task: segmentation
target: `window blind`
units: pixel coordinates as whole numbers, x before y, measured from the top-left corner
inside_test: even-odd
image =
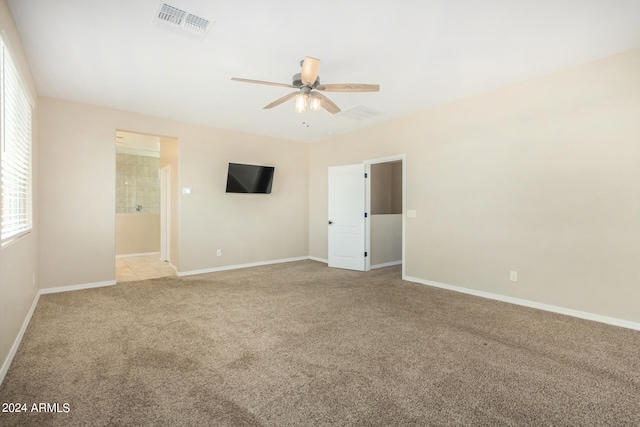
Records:
[[[32,160],[31,156],[32,140],[32,108],[16,67],[2,38],[0,38],[0,114],[1,124],[0,147],[1,203],[0,240],[4,242],[32,230]]]

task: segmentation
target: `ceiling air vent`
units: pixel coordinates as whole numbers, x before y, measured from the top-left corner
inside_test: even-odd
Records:
[[[365,120],[377,115],[381,114],[381,112],[371,108],[361,105],[359,105],[354,107],[347,110],[343,110],[340,114],[340,116],[348,117],[349,118],[360,121]]]
[[[203,39],[213,24],[213,22],[209,20],[165,3],[160,3],[154,18],[154,23],[177,30],[183,33],[197,38],[201,40]]]
[[[185,23],[183,27],[186,31],[189,31],[195,34],[204,34],[208,29],[210,22],[205,19],[192,14],[188,14],[185,20]]]
[[[186,12],[170,5],[166,4],[161,4],[159,12],[157,15],[157,19],[165,22],[171,24],[179,26],[181,25],[184,19]]]

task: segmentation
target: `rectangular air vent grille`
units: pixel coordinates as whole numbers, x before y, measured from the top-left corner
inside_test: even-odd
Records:
[[[186,34],[194,36],[202,40],[211,27],[213,22],[209,20],[165,3],[160,3],[153,21],[163,26],[173,28]]]
[[[381,112],[371,108],[361,105],[359,105],[354,107],[347,110],[343,110],[340,114],[340,116],[344,116],[352,119],[360,121],[365,120],[374,116],[381,114]]]
[[[190,14],[188,14],[185,20],[184,28],[189,31],[200,34],[206,32],[209,24],[209,21],[203,18]]]
[[[159,12],[157,18],[168,23],[176,25],[181,25],[187,12],[174,7],[167,4],[162,4]]]

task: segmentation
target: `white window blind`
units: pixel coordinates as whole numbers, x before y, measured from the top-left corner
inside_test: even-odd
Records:
[[[16,67],[2,38],[0,38],[0,111],[1,127],[0,144],[1,203],[0,240],[4,242],[32,230],[32,162],[31,157],[32,137],[31,133],[32,125],[32,108]]]

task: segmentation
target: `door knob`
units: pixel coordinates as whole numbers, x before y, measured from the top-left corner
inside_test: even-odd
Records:
[[[333,224],[333,221],[329,220],[328,223],[329,225]]]

